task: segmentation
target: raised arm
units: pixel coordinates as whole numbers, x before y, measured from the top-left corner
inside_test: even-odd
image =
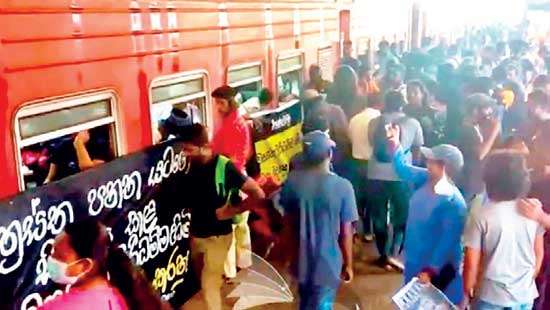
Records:
[[[414,183],[416,185],[424,184],[428,178],[428,173],[426,168],[417,167],[407,163],[405,159],[405,154],[402,148],[399,146],[396,150],[394,155],[393,164],[395,170],[397,174],[402,180]]]
[[[426,182],[428,178],[428,173],[426,169],[418,167],[412,165],[407,163],[405,159],[405,153],[400,144],[400,128],[397,124],[387,128],[387,137],[388,137],[390,146],[394,151],[393,165],[396,172],[401,179],[405,181],[412,182],[416,185],[422,184]]]

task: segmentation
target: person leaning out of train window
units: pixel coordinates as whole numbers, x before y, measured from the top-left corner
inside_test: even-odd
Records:
[[[64,178],[82,171],[90,169],[113,159],[113,155],[109,139],[109,127],[98,127],[88,130],[82,131],[73,136],[66,136],[58,139],[50,143],[51,154],[49,171],[44,184]]]
[[[166,119],[161,120],[158,124],[157,131],[153,133],[155,143],[159,143],[167,140],[171,138],[179,137],[181,135],[181,131],[186,127],[196,123],[201,123],[200,113],[198,109],[194,104],[188,104],[182,109],[174,107],[171,109],[170,114]]]
[[[170,309],[169,305],[165,304],[151,286],[149,280],[135,267],[130,259],[120,247],[111,243],[110,238],[105,226],[97,221],[93,216],[83,220],[68,224],[62,233],[55,238],[52,251],[47,263],[47,271],[51,280],[62,287],[70,286],[67,292],[47,302],[37,309],[42,310],[70,310],[74,309],[85,310],[123,310]]]

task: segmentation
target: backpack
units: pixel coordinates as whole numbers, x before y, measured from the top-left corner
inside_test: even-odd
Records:
[[[394,124],[401,124],[408,118],[405,116],[400,118],[393,122],[385,115],[383,114],[376,119],[376,123],[374,128],[372,145],[373,147],[373,154],[375,158],[378,162],[389,163],[392,161],[393,157],[388,142],[386,128]]]
[[[225,186],[225,172],[227,164],[230,162],[230,159],[224,156],[219,155],[218,160],[216,164],[215,171],[215,181],[216,191],[218,195],[222,197],[226,200],[226,204],[236,204],[240,202],[239,189],[230,189],[228,192]],[[242,220],[242,215],[238,214],[233,217],[233,223],[236,224],[240,223]]]

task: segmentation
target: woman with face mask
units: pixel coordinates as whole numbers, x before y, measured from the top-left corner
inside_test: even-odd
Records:
[[[152,288],[145,276],[136,269],[127,255],[118,247],[111,244],[109,236],[104,226],[92,217],[82,221],[68,224],[62,233],[56,237],[51,255],[48,259],[48,272],[51,280],[62,286],[70,285],[69,291],[45,304],[38,309],[43,310],[55,309],[60,310],[68,309],[93,310],[159,309],[166,307]]]

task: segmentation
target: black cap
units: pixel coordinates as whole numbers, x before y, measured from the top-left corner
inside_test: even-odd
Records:
[[[222,99],[229,100],[233,99],[237,94],[237,91],[233,88],[227,85],[223,85],[215,89],[211,94],[213,98],[218,98]]]

